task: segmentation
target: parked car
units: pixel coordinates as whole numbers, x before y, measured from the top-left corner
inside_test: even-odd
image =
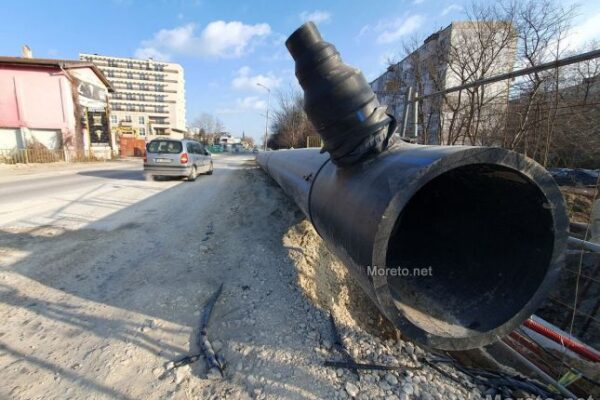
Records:
[[[212,175],[214,167],[211,154],[205,149],[203,145],[193,140],[167,139],[159,138],[161,139],[155,139],[148,143],[146,147],[146,155],[144,158],[144,174],[148,177],[166,176],[177,177],[185,177],[189,181],[194,181],[199,174],[205,174]]]

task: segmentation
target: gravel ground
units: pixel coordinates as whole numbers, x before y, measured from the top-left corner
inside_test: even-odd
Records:
[[[480,397],[477,389],[469,393],[461,384],[418,362],[424,351],[399,339],[345,274],[342,265],[331,255],[297,209],[249,157],[217,156],[215,175],[200,177],[197,182],[144,182],[138,165],[122,171],[70,175],[78,189],[62,183],[59,189],[26,201],[14,192],[2,206],[4,223],[0,223],[0,377],[0,398],[20,399],[107,398],[144,399],[244,399],[248,398],[267,399],[459,399]],[[172,370],[170,362],[197,352],[198,323],[203,305],[222,282],[224,291],[216,303],[208,330],[213,345],[226,361],[225,379],[207,379],[204,360]],[[419,367],[405,372],[361,372],[358,377],[352,371],[323,367],[324,360],[342,360],[334,348],[329,312],[334,316],[344,343],[356,361]],[[31,182],[26,190],[35,190]]]

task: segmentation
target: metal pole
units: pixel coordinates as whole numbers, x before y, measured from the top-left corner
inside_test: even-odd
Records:
[[[582,240],[574,237],[569,237],[567,242],[571,245],[593,252],[600,252],[600,244]]]
[[[403,116],[402,137],[406,137],[406,133],[408,121],[410,105],[410,103],[412,100],[412,87],[408,87],[408,89],[405,100],[405,104]]]
[[[414,122],[414,138],[417,138],[418,136],[418,91],[415,90],[413,100]]]
[[[292,137],[291,148],[294,148],[295,140],[295,104],[292,109]]]
[[[269,113],[270,103],[270,99],[271,89],[265,85],[264,85],[257,81],[257,85],[267,90],[268,94],[268,100],[266,114],[265,130],[264,139],[264,151],[268,150],[267,149],[268,129]]]
[[[490,77],[446,89],[428,94],[422,96],[419,100],[429,97],[445,94],[461,90],[509,79],[529,74],[535,72],[556,68],[576,63],[593,59],[600,57],[600,49],[588,52],[542,64]]]

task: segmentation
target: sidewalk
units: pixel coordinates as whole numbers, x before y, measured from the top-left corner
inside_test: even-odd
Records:
[[[78,171],[90,169],[109,168],[115,168],[139,164],[141,168],[142,162],[142,158],[121,158],[123,159],[87,162],[70,162],[40,163],[18,164],[0,164],[0,178],[20,177],[24,177],[28,175],[53,174],[59,174],[67,172]]]

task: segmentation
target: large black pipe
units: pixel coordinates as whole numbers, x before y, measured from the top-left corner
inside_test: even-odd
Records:
[[[556,280],[562,264],[567,235],[567,219],[561,194],[551,176],[533,160],[504,149],[460,146],[425,146],[397,143],[380,154],[341,168],[332,163],[330,156],[315,149],[291,150],[259,153],[257,162],[295,201],[310,220],[330,250],[344,262],[351,274],[383,314],[408,337],[430,347],[448,350],[462,350],[486,345],[509,333],[536,310]],[[317,74],[327,74],[324,69]]]

